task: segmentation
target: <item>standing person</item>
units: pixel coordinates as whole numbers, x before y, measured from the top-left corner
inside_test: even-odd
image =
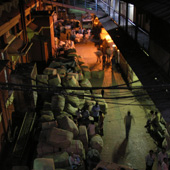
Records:
[[[147,155],[145,159],[146,165],[146,170],[152,170],[153,165],[155,160],[155,156],[153,152],[153,150],[150,150],[148,155]]]
[[[99,49],[96,53],[97,57],[97,62],[101,63],[101,59],[102,53]]]
[[[87,33],[85,28],[83,31],[83,40],[86,44],[86,35]]]
[[[96,134],[95,127],[96,129],[94,122],[94,118],[92,117],[90,117],[90,122],[87,129],[88,131],[89,139],[90,139]]]
[[[129,132],[131,127],[131,124],[132,118],[134,122],[134,119],[129,110],[127,113],[127,114],[124,119],[125,126],[126,132],[126,138],[127,140],[129,136]]]
[[[82,117],[82,112],[80,108],[78,108],[77,112],[76,110],[76,115],[78,119]]]
[[[162,163],[161,166],[161,170],[169,170],[169,167],[168,158],[164,158]]]
[[[104,97],[104,89],[102,89],[101,92],[102,97]]]
[[[105,55],[106,54],[106,50],[108,45],[107,46],[107,42],[106,38],[105,38],[102,43],[103,49],[103,55]]]
[[[99,126],[98,124],[99,128],[99,133],[102,137],[104,135],[103,132],[104,118],[105,118],[103,113],[102,112],[101,110],[99,113]]]
[[[115,61],[115,57],[113,56],[111,60],[112,64],[112,72],[114,69]]]
[[[110,47],[107,47],[106,49],[107,59],[107,63],[110,63],[110,59],[112,54],[112,51]]]
[[[67,34],[67,40],[70,40],[71,34],[69,31]]]
[[[150,132],[151,124],[155,117],[154,111],[152,109],[150,112],[150,117],[147,121],[147,124],[146,122],[145,128],[147,128],[148,132]]]
[[[83,29],[82,32],[83,36],[83,40],[85,38],[86,30],[87,29]]]
[[[103,58],[103,69],[104,71],[106,60],[106,56],[104,54],[102,58]]]
[[[78,124],[78,126],[82,118],[82,112],[80,108],[78,108],[78,111],[77,109],[76,113]]]
[[[73,153],[71,153],[69,157],[69,163],[71,167],[71,169],[76,169],[82,164],[80,156]]]
[[[90,39],[91,35],[91,30],[89,29],[87,29],[88,38]]]
[[[158,129],[159,125],[159,119],[158,112],[155,112],[155,116],[151,123],[153,124],[151,125],[155,127],[154,128]]]
[[[166,150],[167,149],[163,148],[162,149],[158,154],[158,170],[161,170],[161,166],[164,158],[167,158],[168,160],[168,153],[167,155]]]
[[[87,106],[85,106],[82,111],[81,114],[82,114],[82,118],[87,120],[89,118],[90,114]]]
[[[94,119],[94,123],[95,122],[99,123],[98,122],[99,115],[100,107],[98,103],[97,101],[96,104],[93,106],[92,111],[92,115]]]
[[[83,30],[80,26],[79,28],[79,32],[77,33],[83,34]]]

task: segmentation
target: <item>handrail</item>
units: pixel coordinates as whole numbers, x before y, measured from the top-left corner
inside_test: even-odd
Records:
[[[101,0],[100,1],[107,6],[109,6],[110,9],[114,10],[114,8],[107,4],[105,1]]]
[[[26,148],[26,146],[28,142],[30,135],[31,131],[32,131],[36,116],[36,112],[26,112],[26,113],[23,120],[20,130],[19,134],[17,138],[17,140],[14,147],[13,152],[13,156],[20,159],[21,160],[23,155]],[[24,142],[23,144],[19,143],[21,142],[22,133],[24,134],[24,138],[22,138],[22,142],[23,140]],[[19,147],[19,148],[16,147],[20,146]]]

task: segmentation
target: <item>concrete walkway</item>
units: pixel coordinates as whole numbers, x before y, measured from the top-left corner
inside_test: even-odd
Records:
[[[104,142],[104,147],[101,154],[101,159],[108,162],[114,162],[120,164],[129,166],[139,170],[145,170],[145,157],[150,149],[157,150],[156,145],[153,140],[147,132],[146,134],[146,129],[144,127],[147,121],[146,116],[146,111],[142,106],[141,108],[139,101],[135,98],[130,99],[105,99],[108,104],[108,112],[105,116],[104,125],[104,134],[103,138]],[[79,43],[75,45],[78,54],[83,57],[85,61],[89,66],[90,69],[101,70],[102,68],[102,63],[97,63],[97,57],[95,53],[97,50],[97,48],[93,42],[90,41],[86,43]],[[114,70],[112,72],[111,65],[108,64],[104,71],[104,77],[100,79],[96,79],[92,78],[90,80],[93,86],[109,86],[116,85],[125,84],[120,72],[114,66]],[[135,121],[132,125],[130,133],[129,140],[125,140],[125,136],[124,117],[129,109],[134,117]],[[129,95],[134,95],[128,90],[105,90],[105,97],[115,97]],[[156,170],[156,161],[152,170]]]

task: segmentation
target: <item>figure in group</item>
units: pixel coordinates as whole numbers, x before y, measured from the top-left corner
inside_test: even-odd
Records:
[[[99,115],[100,107],[97,101],[96,104],[93,106],[92,111],[92,115],[94,119],[95,120],[93,121],[98,123]]]
[[[69,157],[69,163],[71,167],[71,169],[75,170],[76,169],[80,166],[81,166],[82,162],[80,156],[76,154],[72,153],[71,153]]]
[[[96,134],[95,129],[96,128],[94,122],[94,118],[90,116],[89,118],[90,122],[88,125],[87,131],[88,129],[89,139],[90,139]]]
[[[163,158],[163,161],[161,165],[161,170],[169,170],[169,165],[168,158]]]
[[[106,51],[107,59],[107,63],[110,63],[111,59],[110,59],[112,55],[112,51],[110,47],[107,47]]]
[[[103,62],[103,70],[104,70],[106,62],[106,56],[104,55],[102,56]]]
[[[102,112],[101,110],[99,113],[99,120],[98,124],[99,128],[99,133],[102,137],[104,135],[103,132],[104,119],[105,117],[103,113]]]
[[[155,115],[153,110],[151,110],[150,113],[150,117],[147,121],[147,124],[146,122],[145,129],[146,127],[149,133],[151,126],[153,119],[154,121]]]
[[[77,112],[76,110],[76,114],[77,120],[76,121],[79,126],[80,121],[81,123],[82,116],[82,112],[80,108],[78,108]]]
[[[153,150],[150,150],[148,155],[147,155],[145,159],[146,165],[146,170],[152,170],[153,165],[155,160],[155,156]]]
[[[101,59],[102,53],[99,49],[96,53],[97,57],[97,62],[101,63]]]
[[[87,120],[88,120],[88,119],[90,115],[89,111],[87,106],[85,106],[82,110],[81,115],[82,113],[82,119]]]
[[[113,56],[111,60],[112,64],[112,72],[114,69],[114,67],[116,63],[115,58],[115,56]]]
[[[158,154],[158,170],[162,170],[162,166],[165,166],[161,164],[165,164],[166,161],[165,158],[168,159],[168,153],[167,155],[166,150],[167,149],[163,148],[162,149]]]

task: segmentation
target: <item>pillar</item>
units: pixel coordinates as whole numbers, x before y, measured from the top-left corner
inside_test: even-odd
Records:
[[[118,18],[119,16],[118,21],[119,26],[120,25],[120,21],[121,11],[121,5],[120,0],[119,1],[119,14]]]
[[[137,41],[138,29],[138,10],[136,8],[136,20],[135,33],[135,41]]]
[[[125,29],[127,33],[128,31],[128,12],[129,14],[128,9],[128,3],[126,1],[126,28]]]

